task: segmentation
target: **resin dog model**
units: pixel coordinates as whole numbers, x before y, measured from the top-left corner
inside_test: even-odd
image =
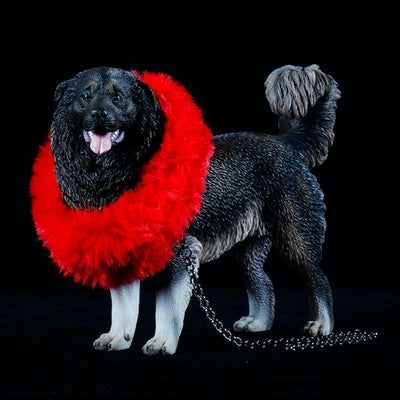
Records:
[[[317,65],[298,67],[287,65],[273,71],[265,81],[265,92],[272,111],[279,116],[279,133],[236,132],[213,136],[203,120],[201,111],[181,85],[165,74],[132,71],[103,67],[86,70],[58,85],[55,94],[55,109],[49,136],[41,148],[34,165],[31,186],[33,219],[39,236],[63,274],[82,284],[110,289],[112,304],[112,321],[110,330],[94,340],[94,349],[108,351],[128,349],[134,337],[138,315],[140,281],[150,276],[157,280],[155,335],[142,347],[145,354],[175,354],[184,322],[184,317],[192,292],[192,285],[180,249],[190,248],[195,267],[213,260],[232,249],[238,251],[245,270],[249,312],[234,323],[235,331],[257,332],[269,330],[273,324],[275,300],[273,286],[263,267],[269,251],[273,245],[286,260],[296,265],[304,278],[309,296],[309,320],[304,323],[304,331],[312,335],[329,335],[334,324],[331,288],[321,268],[322,248],[325,226],[323,194],[311,169],[324,161],[333,142],[336,105],[340,93],[333,78],[321,71]]]

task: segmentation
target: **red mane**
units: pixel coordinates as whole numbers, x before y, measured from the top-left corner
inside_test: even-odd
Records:
[[[163,270],[173,255],[173,248],[184,236],[186,230],[200,210],[210,158],[214,150],[211,131],[203,120],[202,112],[184,87],[165,74],[146,72],[140,74],[134,73],[152,88],[166,117],[165,133],[160,149],[144,167],[141,179],[135,190],[126,190],[119,199],[100,210],[95,211],[71,209],[63,202],[54,171],[54,163],[48,138],[41,146],[34,163],[30,189],[32,200],[32,215],[39,239],[50,252],[50,256],[65,276],[72,276],[75,281],[92,287],[113,288],[146,278]]]

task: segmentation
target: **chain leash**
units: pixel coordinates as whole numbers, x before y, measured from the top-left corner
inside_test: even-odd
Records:
[[[225,328],[223,324],[216,314],[204,292],[200,282],[190,248],[183,246],[180,253],[184,259],[193,289],[194,296],[198,299],[200,307],[205,313],[205,315],[216,331],[227,341],[239,347],[243,347],[251,349],[282,348],[289,351],[293,351],[318,348],[331,347],[337,345],[360,343],[375,340],[379,334],[376,331],[368,332],[357,329],[349,331],[334,333],[333,332],[328,335],[322,336],[311,336],[305,335],[297,337],[283,338],[272,339],[274,338],[254,340],[245,339],[236,335],[231,331]]]

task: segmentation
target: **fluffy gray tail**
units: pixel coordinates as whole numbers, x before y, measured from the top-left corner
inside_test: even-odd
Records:
[[[334,79],[321,71],[318,65],[314,64],[307,67],[302,67],[287,65],[274,70],[265,81],[265,93],[272,112],[280,116],[279,127],[279,139],[291,145],[303,158],[305,163],[311,168],[321,164],[328,157],[328,150],[334,140],[334,134],[333,129],[336,117],[336,103],[340,96],[340,92]]]

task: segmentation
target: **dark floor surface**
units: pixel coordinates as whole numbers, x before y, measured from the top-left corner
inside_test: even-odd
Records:
[[[187,311],[184,328],[176,355],[146,357],[141,351],[141,346],[153,335],[154,301],[152,288],[145,286],[142,291],[140,314],[133,346],[128,351],[104,353],[92,349],[92,342],[99,334],[108,330],[110,321],[110,300],[107,292],[76,287],[71,290],[9,292],[1,295],[1,310],[0,321],[2,366],[0,388],[1,397],[16,395],[40,395],[44,397],[79,394],[106,395],[127,395],[135,399],[174,398],[185,395],[190,399],[217,398],[229,399],[234,398],[337,398],[346,395],[356,399],[374,398],[379,399],[392,398],[399,394],[399,342],[396,328],[400,306],[398,287],[380,287],[338,288],[334,290],[336,321],[336,332],[357,329],[379,332],[377,339],[363,343],[337,345],[329,348],[288,351],[283,349],[253,350],[240,348],[224,340],[212,327],[199,307],[197,299],[193,298]],[[303,290],[289,287],[277,290],[276,318],[270,337],[288,337],[293,336],[306,317],[306,302]],[[247,303],[240,288],[204,288],[220,319],[228,328],[239,317],[246,313]]]
[[[88,10],[68,3],[41,12],[37,2],[8,4],[5,17],[14,25],[3,24],[3,84],[1,184],[2,235],[0,253],[0,400],[9,397],[60,397],[75,398],[79,395],[126,397],[133,399],[254,399],[382,399],[399,397],[399,272],[399,108],[399,31],[400,9],[395,2],[263,1],[233,3],[217,7],[200,3],[191,8],[169,2],[136,2],[129,12],[118,4],[109,4],[107,10],[90,2]],[[94,351],[92,341],[110,328],[110,306],[109,293],[63,282],[55,267],[47,264],[48,253],[38,254],[30,213],[28,190],[33,160],[49,128],[55,86],[86,68],[109,65],[130,69],[166,72],[173,76],[187,88],[204,113],[205,120],[215,134],[240,130],[276,132],[277,120],[267,109],[263,88],[266,76],[277,67],[287,64],[305,65],[317,64],[338,82],[341,93],[335,130],[336,139],[326,162],[315,170],[327,204],[327,239],[324,257],[324,270],[332,284],[335,301],[335,332],[357,329],[379,332],[377,339],[369,342],[292,352],[279,349],[255,350],[239,348],[223,339],[210,325],[194,298],[190,304],[176,355],[147,357],[140,348],[154,333],[154,298],[150,285],[143,288],[138,326],[132,347],[128,351],[104,353]],[[286,271],[281,280],[272,278],[277,294],[275,323],[269,336],[292,337],[307,318],[305,293],[294,284],[289,286]],[[202,280],[211,303],[227,327],[247,312],[247,301],[242,291],[228,284],[211,286]],[[274,269],[273,250],[267,261],[269,275]]]

